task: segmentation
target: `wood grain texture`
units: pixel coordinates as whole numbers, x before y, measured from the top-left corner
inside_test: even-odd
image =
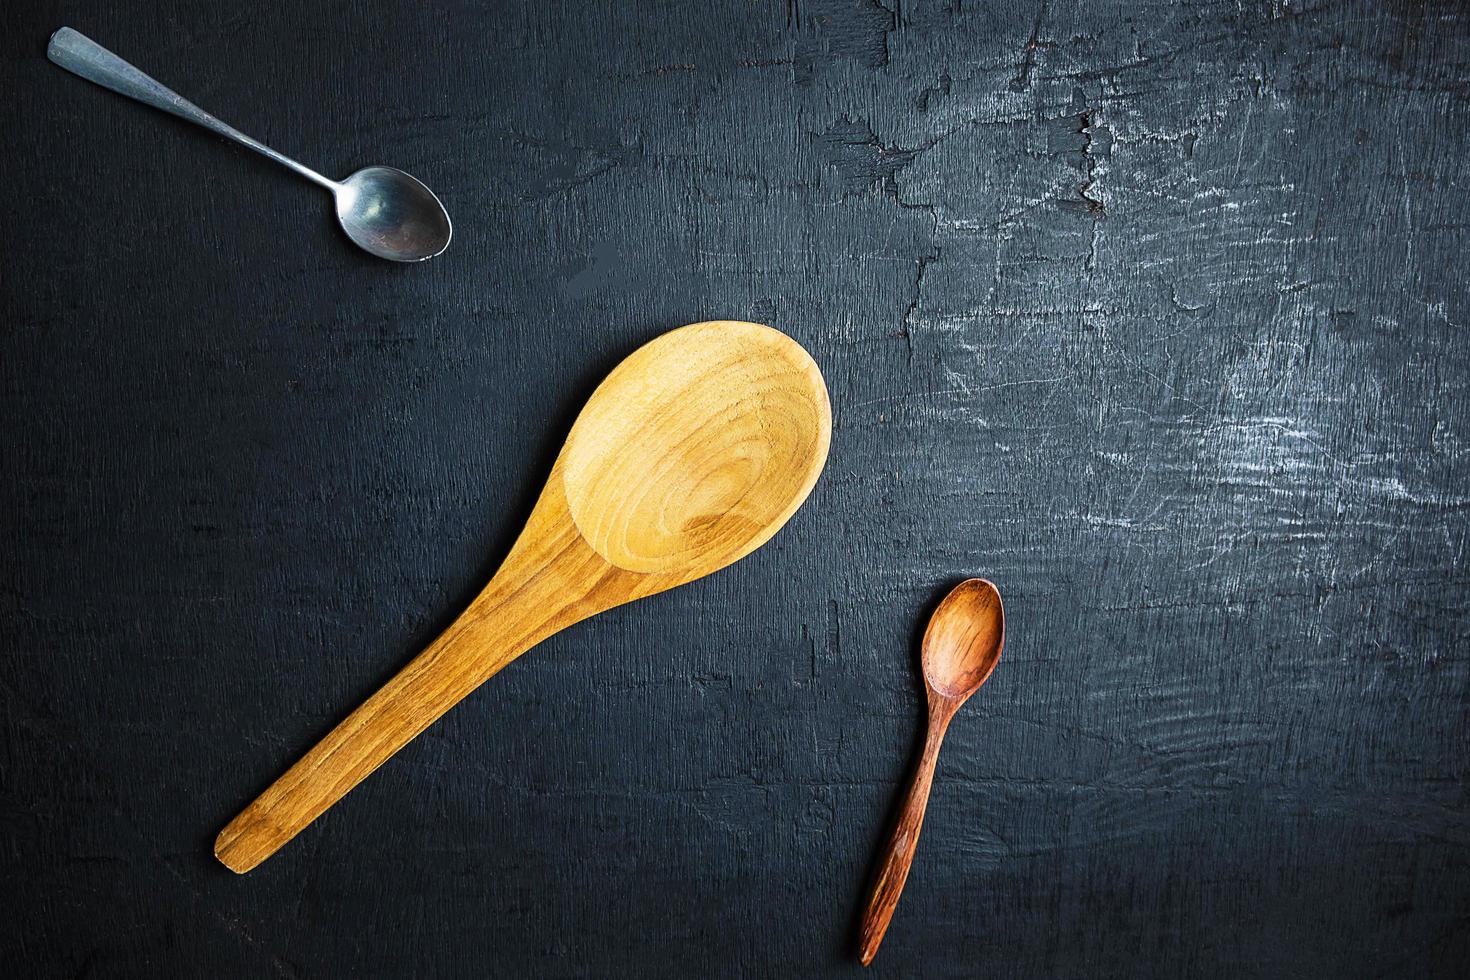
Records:
[[[958,585],[939,603],[925,629],[921,647],[922,675],[928,710],[926,738],[919,762],[882,856],[858,935],[858,957],[864,966],[870,965],[883,941],[904,888],[916,850],[944,735],[956,712],[988,679],[998,664],[1005,643],[1005,620],[1002,600],[994,584],[984,579],[967,579]]]
[[[580,4],[118,4],[11,2],[0,16],[0,228],[0,872],[2,960],[22,976],[859,976],[852,948],[870,866],[918,751],[917,614],[962,576],[984,573],[1004,589],[1011,636],[1002,668],[950,727],[907,892],[872,977],[1456,977],[1470,958],[1470,571],[1470,298],[1464,286],[1470,15],[1457,3],[1153,0]],[[822,364],[835,410],[831,458],[820,485],[778,538],[710,580],[592,618],[505,669],[349,795],[312,833],[242,880],[211,857],[216,830],[450,625],[513,544],[586,396],[631,349],[705,315],[780,324]],[[67,76],[45,60],[46,37],[64,22],[129,55],[246,132],[335,174],[380,161],[422,177],[452,210],[455,244],[422,268],[393,269],[344,243],[321,192],[245,152]]]
[[[578,417],[523,533],[490,583],[451,626],[400,673],[348,717],[223,829],[215,841],[214,856],[238,874],[255,868],[457,703],[529,648],[596,613],[711,575],[768,542],[806,499],[825,464],[831,436],[831,406],[819,368],[796,342],[768,326],[735,320],[690,324],[656,339],[632,354],[600,385]]]
[[[898,816],[879,862],[879,869],[864,911],[858,939],[858,956],[864,966],[870,965],[878,951],[890,924],[908,877],[921,832],[942,742],[953,712],[949,705],[930,701],[925,740],[918,764],[899,809]]]

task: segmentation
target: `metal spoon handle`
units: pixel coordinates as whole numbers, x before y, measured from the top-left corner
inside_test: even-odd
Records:
[[[211,115],[105,48],[68,26],[53,33],[48,48],[48,58],[60,67],[113,91],[191,122],[252,149],[329,190],[336,190],[338,186],[334,181],[266,146]]]

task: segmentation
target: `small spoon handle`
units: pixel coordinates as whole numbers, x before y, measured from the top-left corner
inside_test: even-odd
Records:
[[[887,930],[908,876],[925,815],[940,748],[954,710],[951,706],[931,698],[926,740],[920,760],[887,847],[862,921],[859,952],[862,965],[867,966],[875,956]]]
[[[52,35],[48,48],[48,58],[60,67],[110,90],[184,119],[254,150],[329,190],[336,190],[337,184],[319,173],[279,153],[219,120],[102,46],[69,27],[63,27]]]

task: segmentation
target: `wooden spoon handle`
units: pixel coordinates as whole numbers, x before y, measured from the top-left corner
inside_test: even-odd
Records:
[[[908,876],[925,815],[940,748],[952,711],[930,705],[925,746],[881,863],[862,922],[859,951],[862,964],[867,967],[875,956],[887,930]]]
[[[373,696],[363,703],[225,827],[216,840],[214,852],[218,859],[237,874],[251,870],[284,845],[390,757],[481,684],[541,638],[512,616],[507,631],[495,635],[474,606]]]
[[[498,572],[467,610],[435,641],[366,702],[361,705],[224,828],[215,841],[215,857],[237,873],[247,872],[268,858],[418,734],[526,650],[572,624],[637,596],[642,577],[613,567],[587,545],[566,513],[558,462],[524,532]]]

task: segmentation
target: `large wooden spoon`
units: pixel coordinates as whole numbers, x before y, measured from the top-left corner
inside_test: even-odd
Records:
[[[955,712],[990,676],[998,662],[1004,643],[1005,621],[1000,594],[992,582],[970,578],[953,589],[933,613],[922,642],[921,658],[928,703],[928,731],[921,759],[891,837],[862,922],[859,955],[865,967],[877,953],[906,882],[924,818],[942,739]]]
[[[338,726],[222,830],[215,843],[216,858],[240,874],[257,866],[460,700],[536,643],[596,613],[703,577],[754,551],[786,523],[813,488],[828,453],[832,420],[826,387],[817,365],[795,341],[770,327],[737,321],[712,321],[675,329],[634,352],[598,387],[574,424],[524,531],[487,587],[440,637]]]

